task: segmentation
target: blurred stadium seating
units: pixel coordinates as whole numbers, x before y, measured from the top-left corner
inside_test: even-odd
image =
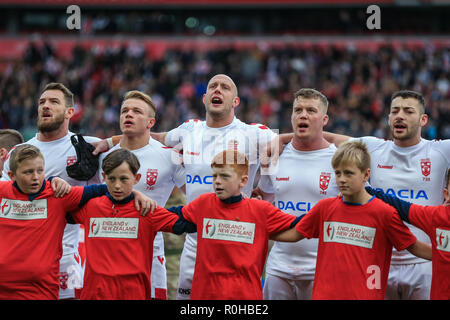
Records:
[[[302,87],[313,87],[324,92],[330,99],[330,122],[326,129],[355,136],[368,135],[387,137],[386,114],[390,95],[394,90],[406,88],[422,92],[427,100],[427,111],[432,118],[423,135],[428,138],[449,138],[450,78],[450,26],[447,22],[450,6],[438,1],[416,1],[414,6],[402,6],[402,1],[381,1],[382,30],[368,30],[365,25],[367,1],[261,1],[219,1],[206,3],[196,0],[145,1],[80,1],[82,29],[69,31],[65,25],[67,0],[34,2],[25,0],[1,1],[2,10],[0,48],[0,127],[18,128],[27,138],[35,134],[36,102],[40,88],[50,80],[66,83],[76,94],[77,115],[72,122],[73,130],[102,137],[118,133],[118,112],[122,95],[125,91],[136,88],[148,92],[158,104],[157,131],[169,130],[189,118],[204,118],[204,109],[200,99],[209,76],[221,72],[230,74],[238,85],[241,98],[238,116],[247,122],[262,122],[283,132],[290,129],[290,110],[293,92]]]

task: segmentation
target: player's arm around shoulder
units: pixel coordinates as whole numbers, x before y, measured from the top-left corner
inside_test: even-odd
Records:
[[[159,206],[151,216],[152,222],[156,225],[158,230],[161,231],[170,232],[175,234],[180,235],[184,233],[191,233],[196,232],[197,228],[196,225],[184,217],[182,210],[184,206],[180,206],[176,207],[172,207],[168,209],[160,207]]]
[[[295,242],[303,239],[303,235],[296,231],[295,227],[299,221],[304,217],[302,216],[297,217],[291,214],[286,213],[277,208],[270,203],[266,201],[254,199],[249,200],[256,202],[259,208],[260,214],[267,214],[267,231],[269,235],[269,239],[277,241],[290,242]]]
[[[324,131],[323,133],[323,137],[330,143],[337,145],[335,146],[337,147],[342,143],[347,141],[352,138],[352,137],[344,135]]]
[[[443,140],[434,140],[430,143],[432,143],[432,147],[439,152],[448,160],[449,166],[450,168],[450,139],[447,139]]]
[[[428,260],[432,260],[432,249],[431,245],[423,242],[419,240],[415,240],[417,241],[406,249],[412,254],[420,258],[426,259]]]

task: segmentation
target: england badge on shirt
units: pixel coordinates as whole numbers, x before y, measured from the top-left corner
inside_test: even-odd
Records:
[[[146,178],[146,182],[147,186],[146,189],[149,190],[153,190],[153,186],[154,186],[157,180],[158,174],[158,169],[148,169],[147,171]]]

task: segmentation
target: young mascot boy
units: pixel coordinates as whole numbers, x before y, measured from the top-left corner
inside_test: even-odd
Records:
[[[197,254],[191,294],[191,299],[234,300],[262,299],[261,277],[268,251],[268,240],[271,234],[278,233],[291,227],[298,221],[294,215],[286,214],[268,202],[261,200],[242,198],[241,191],[248,181],[249,162],[246,156],[237,151],[229,150],[221,152],[214,157],[211,163],[214,193],[209,193],[202,195],[185,206],[177,208],[187,220],[192,222],[197,226],[198,234]]]
[[[332,165],[335,171],[336,181],[342,197],[323,199],[314,206],[293,229],[281,233],[274,238],[278,241],[297,241],[305,238],[319,238],[319,243],[316,270],[313,291],[313,299],[384,299],[392,249],[393,246],[399,250],[407,249],[415,255],[431,260],[431,247],[417,239],[402,222],[393,208],[367,193],[364,187],[370,176],[370,156],[365,145],[360,142],[348,142],[339,147],[332,159]]]
[[[24,143],[13,150],[10,157],[10,169],[8,173],[12,181],[0,181],[0,232],[1,236],[0,247],[0,299],[58,299],[59,291],[59,263],[62,253],[62,239],[66,221],[66,212],[77,209],[92,197],[99,196],[106,193],[106,187],[102,185],[94,185],[86,187],[71,187],[64,182],[68,192],[65,196],[57,198],[52,188],[54,178],[52,182],[44,180],[44,158],[37,147]]]
[[[390,195],[388,195],[379,190],[375,190],[366,186],[367,191],[396,208],[402,220],[407,222],[423,230],[430,238],[432,245],[432,263],[433,273],[430,299],[435,300],[450,300],[450,170],[448,170],[446,177],[446,187],[443,192],[445,201],[443,205],[435,206],[423,206],[411,203]]]
[[[160,207],[156,208],[153,214],[145,216],[141,216],[134,206],[132,189],[142,176],[137,173],[140,166],[139,161],[133,153],[125,149],[117,149],[106,156],[102,164],[103,176],[109,192],[103,196],[89,201],[83,208],[71,214],[76,223],[84,225],[86,232],[86,253],[88,257],[85,270],[84,285],[81,295],[81,300],[106,299],[134,299],[151,299],[151,275],[153,252],[153,244],[155,236],[158,231],[171,232],[177,234],[196,231],[195,225],[189,223],[181,217]]]

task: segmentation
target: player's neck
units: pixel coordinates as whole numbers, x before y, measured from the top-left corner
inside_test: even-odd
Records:
[[[131,135],[125,135],[125,133],[120,141],[120,146],[129,150],[136,150],[142,148],[148,144],[150,139],[150,133],[143,135],[135,135],[137,136]]]
[[[226,126],[232,123],[234,118],[234,113],[232,113],[224,117],[214,117],[210,115],[207,112],[206,117],[206,123],[208,127],[213,128],[221,128]]]
[[[356,193],[352,195],[344,195],[342,199],[344,202],[356,204],[366,204],[372,197],[365,189],[364,187],[363,187],[360,192]]]
[[[311,151],[323,149],[329,147],[330,143],[323,138],[323,136],[318,137],[320,138],[312,139],[304,139],[294,136],[292,140],[292,144],[295,149],[301,151]]]
[[[394,138],[393,140],[395,145],[399,147],[403,147],[404,148],[414,146],[420,143],[421,140],[421,136],[417,136],[412,138],[404,140],[396,139]]]
[[[47,132],[38,132],[37,139],[42,142],[48,142],[57,140],[62,138],[68,134],[68,128],[62,126],[58,129],[53,131]]]

